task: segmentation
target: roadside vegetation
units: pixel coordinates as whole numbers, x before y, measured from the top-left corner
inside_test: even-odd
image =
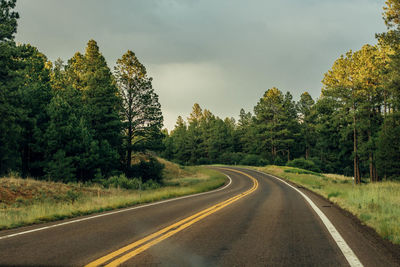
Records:
[[[372,183],[365,179],[360,185],[354,185],[353,179],[342,175],[314,173],[310,171],[292,167],[287,167],[270,165],[265,167],[253,167],[259,170],[286,179],[313,191],[328,199],[356,216],[365,224],[376,230],[379,235],[395,244],[400,244],[400,183],[391,181],[383,181],[379,183]]]
[[[164,166],[162,182],[158,183],[150,180],[142,184],[140,179],[128,179],[123,175],[109,178],[107,186],[99,184],[66,183],[25,179],[12,176],[0,178],[0,229],[5,229],[68,218],[141,204],[191,194],[208,191],[222,186],[226,181],[226,177],[220,173],[203,167],[184,167],[159,159]]]

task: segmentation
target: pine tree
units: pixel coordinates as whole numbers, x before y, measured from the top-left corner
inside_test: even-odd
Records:
[[[204,142],[200,125],[201,121],[203,117],[203,113],[202,109],[198,103],[195,103],[192,108],[192,111],[188,119],[188,125],[187,136],[189,144],[190,150],[190,155],[189,164],[196,164],[203,163],[199,160],[207,158],[206,151],[204,147]]]
[[[90,40],[87,45],[86,50],[84,55],[78,52],[70,59],[65,67],[65,75],[61,84],[72,87],[81,98],[76,100],[77,104],[82,106],[76,110],[80,112],[76,115],[81,125],[80,129],[85,140],[85,153],[82,153],[81,160],[77,169],[78,176],[82,179],[88,179],[99,178],[112,175],[116,170],[120,169],[119,155],[122,147],[122,121],[120,115],[122,107],[122,100],[120,96],[113,76],[103,56],[100,52],[97,44],[94,40]]]
[[[260,100],[254,108],[255,120],[257,131],[256,142],[258,142],[258,154],[259,154],[277,164],[283,164],[286,160],[290,158],[290,149],[294,142],[292,129],[292,125],[295,114],[294,103],[292,102],[291,95],[284,96],[280,90],[274,87],[265,92],[264,96]]]
[[[14,40],[14,35],[17,30],[17,20],[19,17],[18,13],[14,11],[16,0],[1,0],[0,3],[0,115],[0,174],[4,174],[10,170],[17,170],[20,166],[20,155],[18,150],[20,126],[16,123],[23,110],[18,104],[19,102],[17,72],[18,67],[15,63],[14,56],[16,53],[16,46]]]
[[[399,113],[395,113],[389,115],[385,120],[382,128],[379,134],[377,142],[377,167],[379,174],[382,177],[386,179],[394,179],[399,180],[400,178],[400,138],[400,117]]]
[[[84,66],[83,85],[85,86],[82,90],[86,115],[91,127],[94,131],[94,138],[101,143],[106,141],[114,150],[120,146],[121,138],[120,132],[121,130],[121,120],[120,116],[121,106],[121,99],[119,95],[118,90],[114,82],[112,74],[106,63],[104,58],[100,52],[96,42],[94,40],[90,40],[87,45],[86,51],[84,57]]]
[[[31,175],[35,177],[43,176],[43,171],[45,159],[45,153],[44,149],[45,139],[43,137],[49,122],[49,118],[46,109],[51,100],[50,71],[47,66],[47,58],[34,47],[27,45],[22,45],[17,47],[17,61],[21,68],[18,72],[19,84],[19,93],[20,101],[19,106],[23,111],[18,119],[18,123],[21,128],[21,137],[19,145],[19,149],[21,152],[21,171],[23,176]]]
[[[115,68],[115,73],[120,94],[123,101],[123,110],[122,115],[124,122],[126,159],[126,167],[130,168],[131,164],[132,150],[160,149],[162,137],[161,129],[163,125],[163,118],[161,110],[161,106],[158,100],[158,96],[154,91],[152,87],[152,79],[147,76],[146,68],[140,62],[136,56],[132,51],[128,50],[121,58],[117,60],[117,64]]]
[[[316,139],[315,130],[315,125],[316,113],[314,107],[315,103],[311,96],[308,92],[301,93],[300,99],[297,105],[298,110],[300,115],[301,125],[301,129],[300,131],[304,141],[304,154],[306,160],[311,156],[310,154],[311,149],[314,147]]]
[[[178,117],[174,130],[171,132],[170,137],[172,141],[173,146],[172,148],[173,158],[177,160],[178,162],[182,164],[186,164],[190,159],[191,152],[190,154],[191,147],[189,147],[189,141],[187,131],[187,126],[185,122],[181,116],[178,116]]]

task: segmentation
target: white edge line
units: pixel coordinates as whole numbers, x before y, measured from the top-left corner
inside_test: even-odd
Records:
[[[229,180],[228,184],[221,188],[206,192],[199,193],[175,198],[165,200],[151,203],[133,207],[120,210],[92,216],[61,223],[30,230],[12,234],[1,236],[0,239],[1,240],[13,237],[30,233],[44,230],[61,226],[93,219],[106,216],[138,209],[170,202],[187,198],[196,197],[202,195],[213,193],[223,190],[230,186],[232,182],[232,180],[229,175],[224,174]]]
[[[297,191],[310,205],[320,218],[324,224],[334,240],[344,255],[350,266],[355,266],[359,267],[363,265],[352,250],[348,245],[340,234],[334,226],[326,216],[314,203],[310,198],[298,189],[280,178],[276,176],[256,170],[255,171],[265,175],[271,176],[272,177],[287,185]]]

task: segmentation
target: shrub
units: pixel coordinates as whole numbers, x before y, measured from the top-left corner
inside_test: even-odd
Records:
[[[241,161],[245,156],[245,154],[240,152],[226,152],[222,154],[221,154],[218,159],[218,162],[222,164],[235,165],[240,163]]]
[[[210,164],[211,162],[208,158],[202,157],[198,159],[197,160],[197,164],[199,165],[203,165]]]
[[[122,174],[118,176],[113,176],[107,179],[105,179],[101,180],[102,185],[105,187],[123,188],[126,189],[139,189],[141,184],[142,183],[140,179],[137,178],[129,179],[123,174]]]
[[[143,181],[146,181],[151,179],[156,181],[158,182],[162,180],[162,170],[165,168],[164,164],[160,163],[157,159],[151,156],[148,160],[143,160],[142,158],[138,164],[132,165],[130,169],[128,170],[127,171],[127,176],[130,177],[141,177]]]
[[[296,159],[295,159],[286,163],[286,166],[294,167],[311,171],[320,173],[321,171],[312,160],[307,160],[303,158],[298,158]]]
[[[154,189],[160,188],[160,184],[155,181],[151,179],[147,181],[143,184],[142,188],[143,190]]]
[[[259,166],[263,166],[267,164],[268,162],[264,159],[261,156],[252,154],[249,154],[245,156],[240,162],[241,165]]]

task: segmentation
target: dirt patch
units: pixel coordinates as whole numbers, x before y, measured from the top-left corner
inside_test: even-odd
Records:
[[[10,178],[0,178],[0,208],[4,208],[12,206],[18,206],[32,204],[36,202],[51,201],[59,202],[62,201],[75,200],[79,197],[87,196],[91,196],[99,194],[106,195],[110,193],[106,190],[92,187],[88,187],[78,184],[70,185],[61,183],[42,181],[32,179]]]

